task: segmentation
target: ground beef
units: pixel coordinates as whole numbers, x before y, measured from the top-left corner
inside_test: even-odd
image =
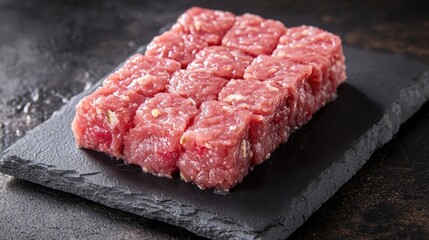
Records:
[[[252,14],[244,14],[244,15],[237,17],[234,25],[226,34],[222,41],[222,45],[238,49],[250,55],[255,56],[262,54],[271,54],[276,47],[279,39],[286,29],[281,22],[273,20],[267,20]]]
[[[152,41],[147,47],[145,55],[150,56],[157,56],[172,59],[177,61],[181,64],[182,68],[186,68],[189,63],[194,60],[195,56],[199,51],[207,46],[207,44],[201,37],[201,35],[187,34],[183,34],[176,32],[172,31],[168,31],[154,38]]]
[[[329,77],[335,88],[345,80],[346,78],[345,58],[343,52],[341,42],[341,38],[324,30],[315,27],[302,25],[304,26],[289,28],[280,39],[277,49],[280,50],[284,48],[292,49],[290,48],[301,49],[310,49],[311,51],[325,55],[331,62],[330,72]]]
[[[216,189],[227,191],[239,183],[252,167],[265,161],[278,146],[287,139],[290,133],[310,120],[315,112],[332,99],[338,86],[346,79],[345,62],[340,37],[318,28],[303,26],[286,29],[282,23],[250,14],[235,17],[232,13],[194,7],[182,14],[171,30],[154,38],[147,48],[146,55],[135,54],[117,71],[112,74],[103,82],[103,86],[90,95],[82,99],[76,107],[76,113],[72,126],[78,146],[96,150],[118,158],[124,158],[126,162],[140,165],[144,171],[160,176],[170,177],[179,169],[182,179],[195,184],[202,189]]]
[[[180,144],[180,140],[184,131],[188,128],[193,118],[198,113],[193,100],[184,98],[177,94],[169,93],[159,93],[154,97],[147,100],[137,111],[134,121],[135,127],[131,129],[124,139],[124,158],[127,163],[136,164],[142,167],[144,171],[160,176],[171,177],[173,172],[177,170],[177,162],[182,152],[182,148]]]
[[[223,78],[217,77],[207,71],[203,70],[180,70],[173,75],[167,88],[168,92],[175,93],[187,98],[192,98],[196,102],[196,106],[198,107],[202,104],[200,103],[211,100],[217,100],[218,94],[221,90],[226,84],[228,80]]]
[[[253,114],[250,126],[249,134],[253,153],[252,166],[259,164],[268,159],[270,155],[277,147],[280,143],[285,142],[290,133],[290,129],[288,125],[288,118],[289,110],[287,107],[286,96],[287,94],[282,87],[269,81],[263,82],[255,80],[231,80],[222,90],[219,95],[219,100],[228,104],[251,111]]]
[[[242,78],[245,70],[254,58],[238,50],[232,49],[226,47],[220,46],[211,46],[213,47],[208,47],[200,51],[196,56],[195,60],[188,65],[188,70],[197,70],[202,69],[207,71],[211,73],[216,76],[228,79],[238,78]]]
[[[250,111],[230,106],[227,104],[213,100],[205,102],[201,105],[200,113],[195,117],[193,125],[182,135],[181,143],[185,150],[178,163],[182,179],[188,182],[192,182],[202,189],[213,188],[227,191],[241,181],[248,172],[250,167],[251,157],[251,148],[248,134],[252,114]]]
[[[148,98],[160,91],[163,91],[172,73],[180,68],[180,64],[173,60],[136,54],[126,61],[122,67],[112,74],[103,82],[103,86],[93,93],[80,101],[76,107],[76,114],[72,126],[75,136],[76,142],[79,147],[87,148],[106,153],[117,158],[121,158],[123,154],[123,138],[132,125],[136,109]]]
[[[129,90],[133,90],[142,95],[149,97],[151,97],[160,92],[164,91],[167,84],[173,73],[181,68],[181,64],[174,60],[153,56],[146,56],[139,54],[135,54],[117,71],[112,74],[104,81],[103,85],[115,88],[119,91]]]
[[[269,81],[277,84],[283,87],[285,92],[287,93],[287,102],[289,110],[289,126],[292,128],[298,127],[302,122],[308,121],[311,116],[309,113],[313,111],[316,107],[314,103],[314,96],[307,80],[312,72],[312,67],[309,65],[299,63],[286,59],[264,55],[261,55],[253,61],[251,65],[246,70],[244,77],[245,79],[252,80]]]
[[[90,95],[84,98],[77,104],[75,117],[72,123],[72,129],[75,136],[76,144],[80,147],[94,150],[106,153],[117,158],[121,158],[123,149],[123,138],[133,123],[135,112],[139,105],[147,98],[131,90],[119,92],[115,89],[107,87],[101,87]]]
[[[220,45],[221,40],[225,33],[231,28],[235,21],[235,15],[231,13],[226,11],[222,11],[206,9],[198,7],[192,7],[179,17],[176,24],[172,26],[172,30],[182,33],[189,34],[197,34],[202,35],[208,45]]]

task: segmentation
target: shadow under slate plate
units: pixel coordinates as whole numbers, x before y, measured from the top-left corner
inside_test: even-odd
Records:
[[[183,227],[201,236],[222,239],[235,238],[286,238],[361,168],[374,150],[390,140],[401,124],[413,114],[429,97],[429,67],[400,57],[381,54],[345,47],[347,62],[348,81],[338,89],[338,97],[318,112],[310,122],[292,135],[288,142],[275,151],[268,161],[258,166],[235,188],[227,195],[215,194],[211,191],[201,191],[194,185],[175,179],[159,178],[142,172],[139,167],[128,165],[110,158],[103,154],[77,148],[70,127],[74,114],[74,107],[78,100],[93,91],[95,87],[75,97],[47,121],[30,132],[5,151],[0,164],[0,170],[5,173],[52,188],[72,193],[108,206]]]

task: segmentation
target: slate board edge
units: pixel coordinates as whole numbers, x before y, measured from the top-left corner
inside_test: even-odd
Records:
[[[275,224],[271,225],[263,232],[257,238],[276,239],[285,238],[289,236],[299,227],[330,198],[348,181],[355,175],[370,158],[374,152],[392,139],[394,135],[398,132],[401,125],[420,109],[423,104],[429,100],[429,70],[422,74],[418,81],[400,91],[400,96],[399,100],[393,103],[378,123],[371,128],[360,138],[356,140],[340,161],[335,162],[332,166],[321,173],[318,180],[312,182],[307,189],[294,200],[289,209],[283,213]],[[346,176],[342,173],[348,173]],[[297,213],[303,213],[298,215]]]
[[[392,105],[382,119],[354,144],[352,149],[361,149],[364,144],[372,144],[363,155],[359,150],[351,151],[345,154],[341,164],[335,164],[321,174],[318,180],[313,182],[306,191],[296,198],[292,207],[282,214],[276,223],[272,223],[263,231],[256,231],[246,226],[236,224],[230,219],[226,219],[218,216],[214,213],[192,209],[196,211],[190,216],[188,211],[190,206],[181,205],[173,201],[160,203],[166,213],[161,217],[158,212],[150,211],[151,207],[159,207],[159,199],[153,196],[147,196],[144,200],[140,194],[138,198],[130,192],[118,191],[114,193],[116,197],[126,196],[130,198],[130,204],[118,205],[116,201],[110,201],[102,195],[112,197],[112,190],[108,188],[94,195],[85,194],[92,191],[79,191],[84,188],[89,189],[95,187],[85,181],[85,177],[73,172],[61,172],[55,170],[55,166],[37,165],[33,164],[27,159],[21,159],[6,148],[0,164],[1,171],[19,178],[33,182],[55,189],[72,193],[107,206],[131,212],[145,217],[162,221],[182,227],[201,236],[223,239],[236,238],[284,238],[288,236],[294,231],[360,169],[374,151],[392,138],[398,130],[400,125],[419,109],[429,97],[429,72],[427,72],[410,86],[401,90],[400,99]],[[96,84],[89,90],[74,97],[80,98],[93,90],[100,84]],[[347,176],[341,176],[342,170],[351,166]],[[317,202],[310,202],[315,199],[312,195],[323,193]],[[296,209],[305,209],[303,215],[297,216]],[[52,115],[60,114],[67,108],[63,107]],[[332,179],[331,175],[335,177],[336,181],[326,182],[328,178]],[[145,46],[136,51],[140,53]],[[17,140],[17,144],[23,140]],[[20,167],[20,171],[15,170]],[[377,139],[378,135],[382,137]],[[369,137],[370,141],[366,141]]]
[[[429,98],[429,72],[426,72],[417,82],[410,86],[401,90],[400,99],[392,105],[382,119],[354,144],[351,151],[347,152],[341,162],[334,165],[321,174],[318,180],[313,182],[294,202],[291,208],[280,216],[277,223],[273,223],[262,232],[257,232],[244,226],[237,224],[230,220],[218,217],[213,213],[192,209],[194,213],[189,215],[187,207],[172,201],[168,203],[162,201],[161,205],[167,214],[160,216],[158,212],[149,210],[160,205],[156,198],[149,196],[145,199],[141,199],[141,195],[136,196],[131,193],[117,191],[113,193],[111,188],[106,188],[101,191],[99,185],[97,195],[89,195],[87,191],[80,191],[80,189],[91,189],[95,187],[85,181],[85,177],[72,172],[56,172],[54,167],[50,166],[32,164],[31,160],[21,159],[15,155],[8,155],[7,152],[0,165],[0,169],[5,173],[55,189],[76,194],[80,196],[99,203],[126,211],[134,210],[132,212],[145,217],[162,221],[182,227],[200,236],[223,239],[232,238],[285,238],[295,231],[314,212],[360,169],[374,151],[390,140],[399,129],[399,126],[415,113]],[[117,201],[111,201],[111,195],[118,197],[128,196],[129,204],[117,205]],[[347,176],[342,175],[344,168],[349,170]],[[321,194],[316,203],[314,194]],[[298,216],[296,212],[305,212],[302,216]],[[362,147],[369,143],[371,147]],[[179,210],[184,210],[185,216]],[[328,181],[328,179],[335,179],[335,181]],[[104,196],[110,195],[109,199]],[[363,153],[362,149],[367,149]],[[19,167],[21,171],[16,171]]]

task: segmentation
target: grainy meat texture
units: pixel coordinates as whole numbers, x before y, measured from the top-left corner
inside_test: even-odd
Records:
[[[287,103],[289,110],[288,121],[291,128],[298,127],[311,118],[311,113],[316,107],[312,90],[307,80],[312,72],[312,68],[310,65],[304,64],[286,59],[264,55],[261,55],[255,59],[252,63],[246,70],[243,78],[250,80],[270,81],[279,85],[282,86],[287,94]]]
[[[128,90],[133,90],[142,95],[149,97],[151,97],[160,92],[164,91],[167,84],[173,73],[181,68],[181,64],[174,60],[153,56],[146,56],[139,54],[135,54],[126,62],[122,68],[112,74],[104,81],[103,85],[115,88],[119,91]]]
[[[271,153],[276,149],[278,145],[285,141],[289,135],[290,131],[288,120],[289,110],[287,106],[287,93],[280,85],[267,81],[263,82],[256,80],[231,80],[219,94],[219,100],[228,104],[251,111],[253,113],[251,121],[249,134],[253,155],[252,162],[252,166],[259,164],[268,159]]]
[[[202,189],[213,188],[227,191],[241,181],[249,171],[252,153],[249,138],[249,128],[252,115],[250,111],[235,107],[214,100],[205,102],[201,106],[200,113],[194,118],[194,123],[182,136],[181,143],[185,150],[181,156],[179,162],[179,167],[182,179],[188,182],[192,182]]]
[[[177,162],[182,152],[182,147],[179,143],[183,133],[188,127],[193,118],[198,111],[193,100],[184,98],[177,94],[169,93],[159,93],[154,97],[149,99],[143,104],[139,108],[134,119],[134,126],[124,138],[124,158],[127,163],[136,164],[142,167],[144,171],[160,176],[171,177],[173,172],[177,170]]]
[[[338,73],[334,73],[331,78],[331,66],[334,64],[328,56],[322,53],[314,51],[312,49],[304,47],[296,47],[282,46],[274,51],[273,56],[279,57],[288,60],[298,63],[306,64],[313,67],[311,74],[308,79],[308,83],[310,86],[315,96],[315,97],[319,99],[318,101],[327,101],[331,96],[330,94],[334,91],[338,83]]]
[[[228,79],[238,78],[242,78],[246,68],[254,58],[244,53],[239,50],[233,49],[227,47],[221,46],[211,46],[213,47],[208,47],[200,51],[196,56],[195,60],[188,65],[187,70],[197,70],[202,69],[207,71],[211,73],[216,76]]]
[[[180,63],[172,60],[136,54],[126,61],[122,67],[110,75],[103,83],[102,87],[87,97],[81,100],[76,107],[76,114],[72,124],[72,129],[75,135],[77,146],[87,148],[106,153],[120,159],[123,155],[123,138],[133,124],[133,120],[137,107],[149,97],[160,91],[164,90],[172,73],[180,68]]]
[[[124,65],[105,80],[102,87],[80,101],[76,107],[76,113],[72,126],[78,146],[106,153],[117,158],[123,158],[127,163],[140,165],[145,172],[164,177],[171,177],[179,170],[182,179],[195,184],[202,189],[213,189],[228,191],[242,181],[251,168],[265,161],[280,144],[286,141],[290,134],[311,119],[313,114],[334,97],[337,88],[346,78],[345,60],[340,37],[315,27],[305,26],[287,28],[280,22],[249,14],[238,16],[228,12],[193,7],[182,14],[170,30],[154,38],[147,48],[145,55],[135,54]]]
[[[181,64],[182,68],[186,68],[189,63],[194,60],[195,56],[199,51],[207,46],[207,43],[202,39],[202,35],[194,34],[184,34],[177,32],[172,31],[168,31],[154,38],[148,46],[145,55],[150,56],[157,56],[172,59],[177,61]]]
[[[131,90],[119,92],[115,89],[108,87],[101,87],[90,95],[84,98],[77,104],[75,117],[72,123],[72,127],[75,137],[76,143],[79,147],[91,149],[101,152],[121,159],[123,150],[123,138],[133,124],[134,114],[139,105],[147,98]]]
[[[334,83],[335,88],[346,79],[346,72],[345,59],[342,48],[341,38],[338,36],[316,27],[302,25],[304,26],[289,28],[281,38],[280,37],[278,48],[277,46],[278,51],[277,55],[283,54],[293,48],[297,49],[297,51],[304,51],[301,49],[310,49],[311,51],[325,55],[331,62],[331,66],[329,70],[329,80]],[[307,52],[307,56],[312,55]]]
[[[273,20],[267,20],[254,14],[245,14],[237,17],[234,25],[226,34],[222,41],[222,45],[238,49],[250,55],[255,56],[262,54],[271,54],[276,47],[278,43],[280,36],[285,32],[286,28],[281,22]]]
[[[172,30],[182,33],[189,34],[197,34],[202,35],[202,37],[208,45],[220,45],[222,38],[227,31],[231,28],[235,21],[235,15],[229,12],[225,11],[221,11],[201,8],[199,7],[192,7],[179,17],[176,24],[172,26]]]
[[[228,80],[223,78],[217,77],[207,71],[203,70],[180,70],[173,75],[167,88],[168,92],[176,93],[184,97],[193,99],[196,103],[198,108],[202,102],[212,100],[217,100],[218,94],[221,90],[226,84]]]

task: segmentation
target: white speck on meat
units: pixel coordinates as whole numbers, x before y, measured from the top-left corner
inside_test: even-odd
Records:
[[[192,105],[194,105],[195,107],[196,104],[195,100],[191,98],[187,98],[191,101]]]
[[[247,145],[245,140],[242,140],[241,144],[240,148],[241,146],[241,154],[245,159],[247,156]]]
[[[275,92],[278,92],[279,90],[279,89],[275,87],[271,84],[268,82],[266,82],[265,86],[266,84],[267,88]]]
[[[129,101],[130,100],[129,96],[124,95],[120,95],[119,98],[124,101]]]
[[[181,145],[185,144],[186,140],[186,136],[182,136],[180,139],[180,144],[183,144]]]
[[[158,109],[152,109],[151,111],[151,115],[155,118],[156,118],[162,114],[162,112]]]
[[[235,101],[239,101],[245,99],[245,98],[246,97],[241,94],[232,94],[228,96],[223,99],[224,102],[226,102],[230,103]]]
[[[116,127],[116,126],[119,122],[119,118],[118,120],[116,113],[109,110],[108,111],[108,116],[109,126],[112,128]]]
[[[271,73],[274,73],[278,71],[278,69],[276,68],[272,68],[268,71]]]

